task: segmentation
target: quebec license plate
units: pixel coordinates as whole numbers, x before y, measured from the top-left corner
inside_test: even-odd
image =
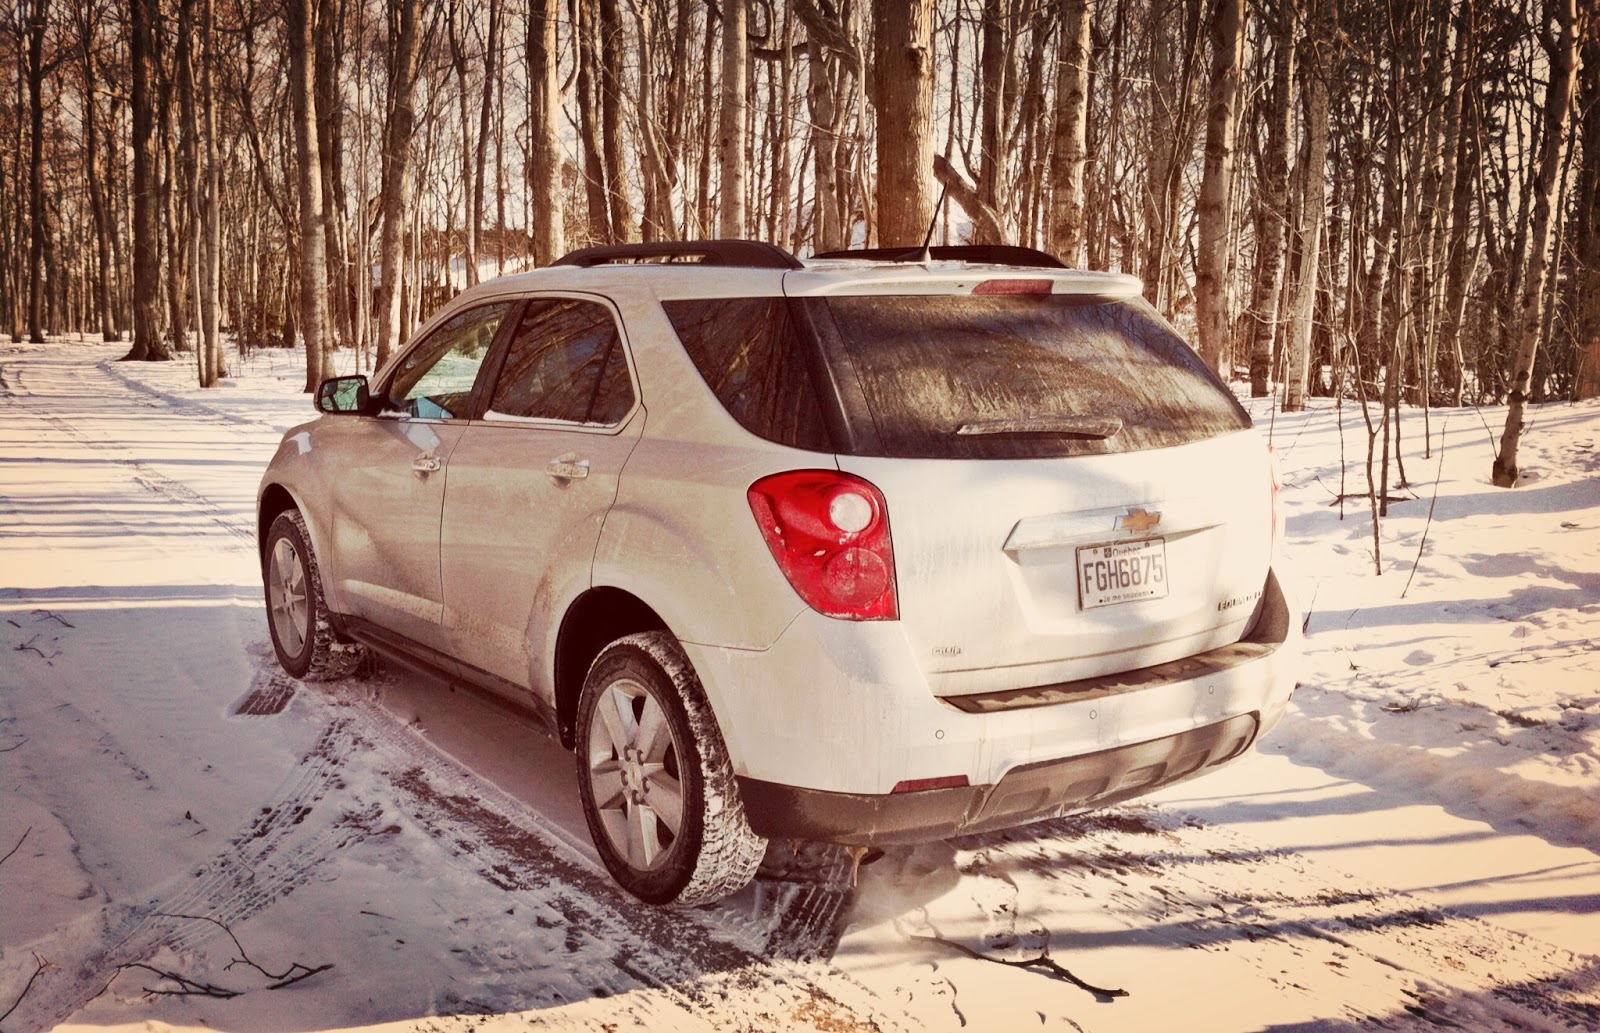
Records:
[[[1080,604],[1084,610],[1113,604],[1166,597],[1169,593],[1164,537],[1079,547],[1076,551]]]

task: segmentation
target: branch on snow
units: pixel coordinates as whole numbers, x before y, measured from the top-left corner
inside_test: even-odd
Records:
[[[994,957],[973,949],[959,942],[942,937],[913,934],[912,939],[938,943],[955,949],[975,959],[1016,968],[1034,968],[1066,981],[1105,1001],[1130,995],[1127,990],[1120,989],[1108,989],[1095,986],[1084,981],[1050,957],[1047,950],[1036,957],[1018,961]]]
[[[0,865],[2,865],[12,857],[20,848],[27,837],[31,832],[31,825],[24,832],[12,849],[5,854],[4,857],[0,857]]]
[[[36,963],[36,968],[18,996],[0,1017],[1,1023],[11,1015],[27,996],[38,976],[52,965],[40,957],[36,952],[33,956]]]
[[[145,987],[145,994],[153,996],[199,996],[221,999],[235,998],[256,989],[275,990],[287,987],[334,967],[331,963],[312,967],[296,962],[281,972],[273,972],[251,959],[236,936],[226,924],[213,917],[157,912],[154,916],[212,923],[226,933],[235,946],[239,956],[232,959],[223,971],[231,971],[237,964],[253,969],[271,982],[263,988],[234,989],[189,978],[142,962],[129,963],[119,966],[119,970],[140,969],[177,984],[175,988],[159,987]]]

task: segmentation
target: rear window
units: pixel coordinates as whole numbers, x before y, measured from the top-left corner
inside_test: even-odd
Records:
[[[837,297],[815,303],[826,306],[838,331],[833,362],[853,367],[877,441],[872,453],[903,458],[1030,458],[1123,452],[1176,445],[1250,427],[1248,415],[1192,350],[1142,299],[1110,299],[1069,295],[877,296]]]

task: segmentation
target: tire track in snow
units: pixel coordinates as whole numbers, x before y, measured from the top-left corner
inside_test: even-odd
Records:
[[[3,382],[7,394],[37,419],[94,452],[104,455],[112,462],[131,471],[131,479],[144,490],[165,499],[194,509],[234,537],[253,545],[257,534],[252,519],[231,512],[186,484],[159,471],[147,460],[131,456],[127,445],[89,435],[74,422],[35,402],[35,394],[25,381],[35,372],[33,367],[12,366],[5,369],[9,376]],[[167,403],[174,414],[187,410],[226,427],[257,426],[252,421],[232,419],[207,407],[195,406],[144,388],[127,377],[113,374],[105,362],[89,367],[73,366],[73,376],[80,378],[93,373],[130,391],[141,391]],[[81,382],[75,386],[80,393],[87,390]],[[57,401],[55,394],[48,393],[42,396]]]
[[[238,828],[221,851],[156,889],[140,905],[112,903],[28,948],[52,961],[9,1021],[17,1029],[47,1029],[67,1018],[105,990],[122,966],[149,959],[161,948],[186,951],[224,933],[217,922],[234,927],[286,897],[342,849],[391,830],[380,826],[381,809],[373,806],[341,807],[339,797],[328,798],[344,786],[340,771],[365,744],[351,718],[332,719],[311,748],[252,818]]]
[[[835,968],[802,962],[822,960],[818,950],[751,950],[743,929],[726,904],[698,909],[651,908],[629,899],[603,871],[536,813],[478,777],[365,699],[354,704],[376,746],[375,763],[396,762],[390,774],[398,809],[449,854],[454,865],[466,868],[507,895],[522,922],[560,932],[579,969],[573,978],[591,980],[596,996],[613,996],[644,988],[672,1007],[679,1023],[690,1017],[708,1028],[744,1028],[752,1011],[778,1018],[780,1028],[801,1021],[842,1029],[913,1029],[908,1017]],[[820,885],[785,898],[796,929],[770,934],[791,944],[825,941],[830,955],[842,921],[837,895]],[[609,969],[595,966],[595,955],[603,956]],[[740,1003],[735,1013],[729,1015],[730,996]]]

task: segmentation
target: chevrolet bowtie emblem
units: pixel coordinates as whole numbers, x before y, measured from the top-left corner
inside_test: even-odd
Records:
[[[1162,521],[1160,512],[1151,513],[1140,507],[1136,507],[1129,510],[1127,514],[1118,518],[1117,528],[1136,533],[1145,533],[1156,527]]]

